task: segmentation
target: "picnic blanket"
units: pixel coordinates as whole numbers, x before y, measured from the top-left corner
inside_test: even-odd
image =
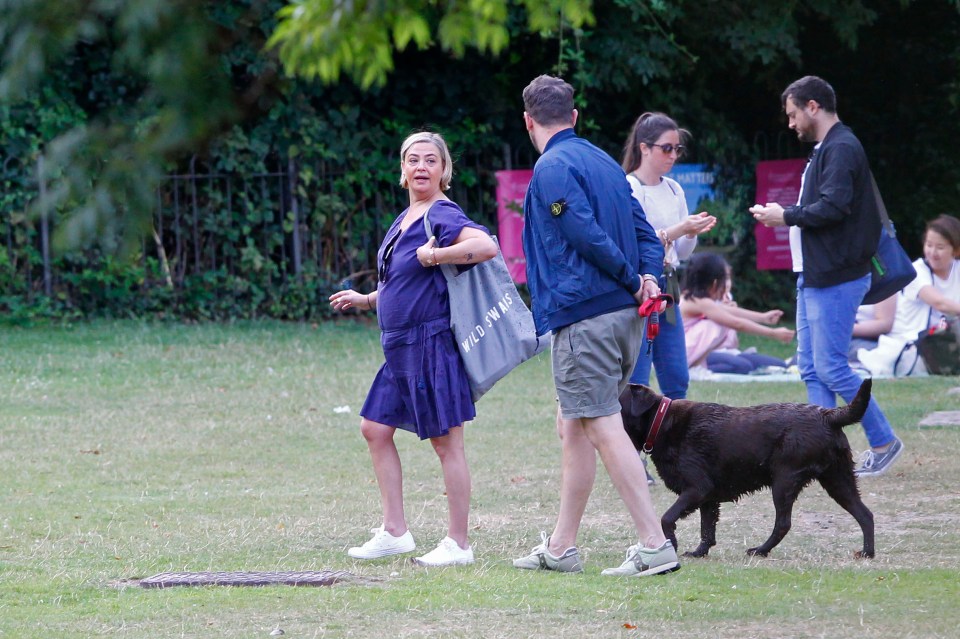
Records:
[[[789,368],[785,369],[772,367],[767,369],[759,369],[748,374],[716,373],[710,371],[704,367],[694,367],[690,369],[690,381],[707,381],[712,382],[735,383],[782,382],[801,382],[800,373],[794,365]],[[854,368],[855,372],[863,379],[871,377],[870,372],[862,369]],[[871,376],[875,379],[884,379],[892,376],[880,375],[882,376]]]

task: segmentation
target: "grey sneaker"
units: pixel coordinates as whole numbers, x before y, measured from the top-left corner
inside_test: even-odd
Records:
[[[617,568],[604,569],[601,574],[607,576],[639,576],[664,574],[678,570],[680,566],[676,552],[670,540],[666,540],[658,549],[651,549],[643,547],[638,544],[630,547],[627,552],[625,561]]]
[[[877,453],[870,449],[863,452],[858,459],[859,465],[855,471],[855,475],[859,477],[872,476],[878,476],[886,472],[893,463],[902,452],[904,448],[902,442],[899,438],[895,438],[889,449],[883,453]]]
[[[548,551],[550,537],[545,532],[541,532],[541,544],[533,548],[530,554],[512,561],[515,568],[534,570],[552,570],[560,572],[577,573],[582,572],[583,568],[577,547],[570,547],[558,558]]]

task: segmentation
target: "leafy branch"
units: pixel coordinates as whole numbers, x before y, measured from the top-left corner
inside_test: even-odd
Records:
[[[461,58],[469,45],[483,53],[498,54],[509,44],[508,17],[509,4],[521,4],[526,8],[529,31],[540,32],[553,29],[560,14],[574,28],[593,23],[589,0],[522,0],[518,3],[511,0],[378,0],[296,0],[278,11],[279,24],[266,46],[276,48],[288,73],[310,79],[317,78],[326,83],[336,83],[344,72],[364,88],[384,85],[390,72],[394,69],[393,52],[403,50],[412,44],[422,51],[438,40],[441,48]]]

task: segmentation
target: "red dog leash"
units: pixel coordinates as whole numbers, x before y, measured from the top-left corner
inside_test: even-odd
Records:
[[[660,428],[672,402],[669,397],[662,397],[646,440],[643,446],[642,451],[647,454],[651,453],[659,432]]]
[[[659,314],[675,304],[672,295],[662,293],[654,297],[649,298],[640,305],[638,314],[646,319],[647,354],[649,354],[654,340],[659,332]],[[659,405],[648,435],[642,449],[645,454],[651,453],[663,421],[666,415],[672,400],[663,396]]]
[[[672,296],[668,294],[661,293],[659,295],[649,298],[641,304],[638,310],[638,314],[646,320],[647,355],[651,352],[653,341],[659,333],[659,313],[674,305],[674,300]]]

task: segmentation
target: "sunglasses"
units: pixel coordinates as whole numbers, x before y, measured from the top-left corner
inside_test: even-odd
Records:
[[[655,147],[659,147],[665,154],[669,154],[676,151],[678,158],[682,157],[685,152],[686,148],[683,144],[674,145],[670,143],[663,144],[659,144],[653,143],[648,146]]]
[[[389,268],[394,250],[401,233],[398,232],[388,243],[384,250],[382,260],[378,272],[378,278],[380,282],[386,282]]]

